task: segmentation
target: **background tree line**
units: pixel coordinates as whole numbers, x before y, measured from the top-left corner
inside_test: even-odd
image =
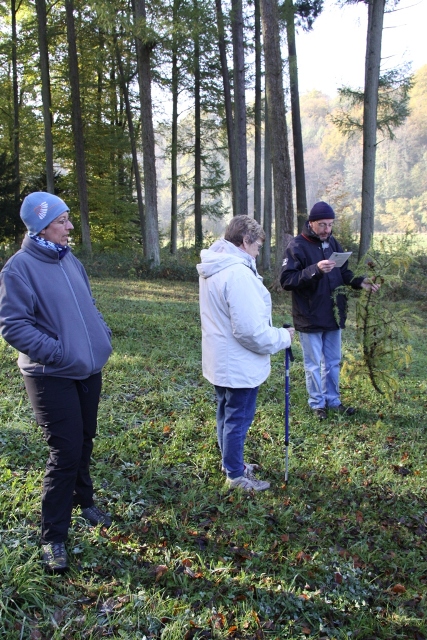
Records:
[[[79,216],[75,238],[89,252],[95,247],[142,246],[146,260],[159,264],[162,234],[173,254],[182,239],[201,246],[204,236],[225,214],[248,213],[264,223],[268,240],[275,234],[276,258],[280,258],[284,243],[296,230],[296,211],[299,215],[298,228],[312,202],[323,196],[340,208],[344,207],[355,221],[360,214],[361,137],[356,122],[363,110],[354,92],[343,90],[339,104],[316,92],[299,98],[294,26],[309,29],[322,8],[321,0],[279,3],[275,0],[233,1],[186,0],[154,1],[146,4],[144,0],[62,0],[54,4],[43,0],[12,0],[0,3],[0,239],[5,242],[18,241],[23,230],[19,217],[19,205],[26,193],[35,189],[56,190]],[[376,226],[387,228],[390,217],[404,214],[418,221],[405,207],[407,203],[422,216],[425,155],[425,119],[421,116],[425,91],[425,70],[419,71],[410,97],[415,109],[395,140],[374,141],[378,150]],[[383,96],[398,95],[390,108],[400,112],[390,128],[404,121],[410,85],[408,80],[378,87]],[[269,241],[263,255],[264,268],[270,268]],[[291,107],[286,121],[287,102]]]

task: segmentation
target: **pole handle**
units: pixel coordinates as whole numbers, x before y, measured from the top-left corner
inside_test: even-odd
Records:
[[[291,347],[288,347],[286,350],[289,355],[290,361],[293,362],[294,360],[293,352]],[[283,323],[283,328],[290,328],[292,325],[285,323],[284,325]]]

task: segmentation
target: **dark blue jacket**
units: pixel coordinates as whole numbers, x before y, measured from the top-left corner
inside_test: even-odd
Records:
[[[95,304],[84,267],[70,251],[61,261],[56,251],[42,247],[26,235],[21,248],[6,264],[0,274],[0,333],[7,342],[19,351],[18,365],[23,375],[32,376],[45,375],[75,379],[84,379],[100,371],[111,353],[111,332]]]
[[[322,242],[310,229],[307,222],[305,230],[291,241],[286,250],[283,262],[280,281],[283,288],[292,292],[292,313],[295,328],[299,331],[310,333],[344,328],[346,317],[346,297],[342,294],[337,294],[335,302],[333,292],[342,285],[349,285],[355,289],[361,288],[364,277],[355,278],[353,273],[348,267],[348,261],[340,268],[336,267],[330,272],[325,274],[318,268],[317,263],[322,260],[327,260],[334,251],[343,252],[342,247],[331,234],[329,241],[329,247],[323,249]]]

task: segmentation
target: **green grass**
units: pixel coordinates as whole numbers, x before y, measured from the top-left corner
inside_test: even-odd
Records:
[[[427,561],[426,383],[425,309],[411,328],[415,359],[410,369],[402,373],[399,392],[390,402],[375,394],[365,379],[342,379],[343,400],[360,408],[353,418],[337,416],[324,423],[316,422],[307,406],[300,349],[296,340],[291,375],[291,436],[288,486],[284,484],[283,409],[283,353],[272,357],[272,374],[260,389],[257,413],[246,443],[246,459],[263,464],[262,476],[271,480],[273,490],[254,496],[226,490],[215,438],[215,401],[212,387],[202,378],[197,283],[100,280],[93,283],[95,297],[114,333],[114,352],[104,371],[104,383],[92,469],[99,504],[113,513],[116,521],[108,532],[87,526],[75,512],[67,546],[71,559],[71,571],[63,577],[46,575],[41,568],[39,550],[40,492],[47,449],[33,420],[16,362],[16,352],[0,341],[0,578],[0,636],[11,640],[116,638],[174,640],[205,638],[280,639],[284,638],[387,639],[427,638],[426,601]],[[274,297],[275,326],[290,320],[289,298],[285,294]],[[344,353],[355,353],[352,309],[344,339]]]

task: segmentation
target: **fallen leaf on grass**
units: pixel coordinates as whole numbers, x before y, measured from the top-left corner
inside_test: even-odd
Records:
[[[390,588],[390,590],[394,593],[399,594],[405,593],[406,592],[406,588],[401,584],[397,584]]]
[[[62,609],[56,609],[53,614],[53,616],[52,616],[54,620],[58,625],[62,623],[62,622],[66,616],[66,612]]]
[[[296,557],[296,561],[300,563],[304,562],[305,561],[310,561],[311,559],[311,555],[304,553],[306,552],[301,551],[297,553]]]
[[[311,629],[305,626],[306,627],[302,627],[302,633],[306,635],[310,635],[311,633]]]
[[[342,584],[343,580],[343,577],[341,573],[339,572],[335,572],[334,577],[336,583],[338,584]]]
[[[398,474],[404,476],[411,474],[411,471],[407,468],[400,465],[392,465],[393,471]]]
[[[160,580],[163,575],[168,571],[168,567],[165,565],[159,565],[154,568],[156,578],[156,582]]]
[[[223,629],[225,624],[225,616],[220,612],[218,612],[211,617],[210,621],[214,628],[219,629]]]

